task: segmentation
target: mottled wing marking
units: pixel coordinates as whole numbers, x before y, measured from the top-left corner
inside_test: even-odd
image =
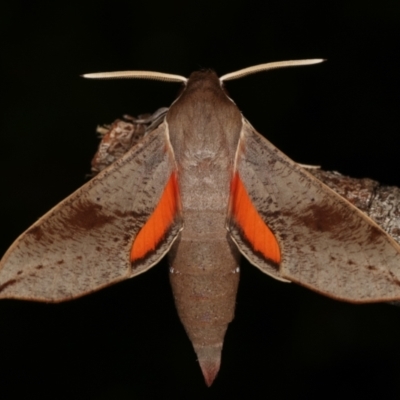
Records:
[[[169,142],[167,126],[164,122],[121,158],[47,213],[16,240],[0,262],[0,298],[14,298],[44,301],[60,301],[75,298],[143,272],[152,266],[166,253],[181,229],[181,221],[179,215],[155,251],[139,263],[131,265],[130,258],[130,250],[134,238],[157,206],[168,181],[176,169],[173,151]]]
[[[251,200],[264,221],[276,236],[280,246],[282,257],[279,273],[281,277],[301,284],[331,297],[353,302],[391,301],[400,298],[400,246],[391,238],[371,219],[287,157],[254,130],[248,122],[244,121],[236,162],[237,171],[240,175]],[[271,274],[270,265],[260,258],[258,254],[253,254],[247,258],[264,272]],[[235,227],[230,225],[231,234],[242,252],[248,251]],[[270,195],[270,181],[280,189]]]
[[[228,211],[229,218],[237,227],[242,233],[243,237],[254,252],[259,253],[266,259],[270,261],[277,266],[279,266],[281,259],[280,251],[278,243],[274,235],[258,213],[252,202],[237,171],[232,180],[231,186],[229,212]]]

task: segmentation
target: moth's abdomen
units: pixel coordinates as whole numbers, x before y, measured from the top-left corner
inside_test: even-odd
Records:
[[[201,233],[197,238],[192,237],[193,231],[189,220],[189,226],[185,225],[180,238],[173,246],[169,254],[170,264],[170,279],[174,297],[179,316],[192,343],[196,353],[207,384],[211,385],[219,369],[221,352],[225,333],[228,325],[233,319],[239,276],[239,252],[227,237],[226,230],[222,231],[219,236],[212,234],[210,238]]]

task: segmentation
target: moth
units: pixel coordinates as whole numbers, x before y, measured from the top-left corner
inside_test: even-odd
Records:
[[[235,299],[240,275],[239,262],[242,255],[263,272],[282,282],[295,282],[332,298],[355,303],[386,302],[400,299],[400,246],[367,216],[282,153],[253,128],[224,90],[224,82],[249,74],[270,69],[320,63],[321,59],[268,63],[245,69],[219,77],[211,70],[195,71],[189,77],[142,71],[87,74],[86,78],[149,78],[183,83],[183,90],[167,111],[162,114],[141,140],[116,161],[38,220],[13,243],[0,262],[0,297],[49,302],[59,302],[76,298],[145,272],[168,253],[170,267],[170,280],[178,313],[195,351],[207,385],[211,385],[219,370],[224,336],[228,325],[234,317]]]

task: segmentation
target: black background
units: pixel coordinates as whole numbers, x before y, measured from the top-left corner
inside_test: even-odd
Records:
[[[81,73],[132,69],[161,71],[188,76],[191,71],[210,66],[220,75],[255,64],[291,59],[328,58],[322,65],[261,73],[227,83],[229,93],[252,124],[294,160],[357,177],[370,177],[386,184],[400,186],[398,171],[400,84],[400,4],[397,0],[364,1],[216,1],[188,2],[171,0],[162,2],[102,1],[77,3],[15,0],[2,3],[0,14],[1,87],[0,204],[0,255],[14,239],[41,215],[85,182],[97,143],[95,127],[128,113],[135,115],[170,105],[179,90],[179,84],[135,80],[121,81],[87,81],[79,77]],[[294,285],[278,283],[243,261],[236,316],[226,336],[220,373],[211,389],[206,388],[193,351],[175,312],[165,261],[144,275],[75,301],[54,305],[3,300],[0,304],[0,399],[109,399],[208,398],[331,399],[398,399],[400,395],[400,309],[386,305],[357,306],[333,301]]]

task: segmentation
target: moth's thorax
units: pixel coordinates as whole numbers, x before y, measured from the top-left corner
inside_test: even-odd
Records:
[[[171,143],[176,152],[176,156],[181,163],[185,159],[190,158],[192,163],[203,160],[220,160],[225,157],[232,160],[238,143],[241,127],[241,114],[237,107],[226,95],[216,74],[212,71],[202,71],[191,74],[186,86],[177,100],[171,107],[167,115]]]
[[[228,98],[221,86],[219,79],[213,71],[200,71],[191,75],[186,86],[177,100],[170,108],[166,118],[168,124],[169,134],[178,167],[178,172],[183,208],[188,209],[226,209],[229,193],[229,187],[233,163],[242,125],[242,116],[235,104]]]

